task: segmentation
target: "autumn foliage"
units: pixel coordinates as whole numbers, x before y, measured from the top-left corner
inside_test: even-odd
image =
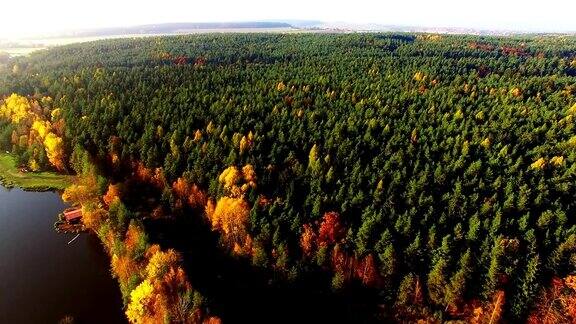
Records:
[[[193,309],[190,304],[191,300],[186,301],[182,300],[191,297],[192,289],[180,264],[180,256],[173,250],[162,251],[157,245],[152,245],[146,253],[146,267],[140,271],[144,274],[144,280],[130,293],[129,302],[126,312],[129,321],[133,323],[159,323],[168,321],[182,323],[196,323],[201,322],[202,314],[199,308]]]
[[[376,267],[374,257],[370,254],[362,258],[358,258],[344,250],[341,245],[337,244],[332,251],[331,266],[334,272],[342,276],[345,282],[355,279],[359,281],[366,286],[373,287],[377,286],[380,283],[381,279]]]
[[[114,200],[119,199],[120,199],[120,186],[121,185],[117,184],[116,185],[110,184],[106,193],[102,198],[104,202],[107,206],[110,206]]]
[[[25,97],[13,94],[5,99],[3,104],[0,107],[0,116],[13,122],[17,124],[24,120],[32,117],[33,115],[31,102]]]
[[[345,228],[341,225],[340,221],[340,217],[338,213],[334,212],[328,212],[324,214],[324,215],[318,231],[318,243],[321,245],[330,245],[334,244],[338,242],[342,239],[345,234]]]
[[[166,322],[189,323],[200,323],[205,315],[200,304],[194,304],[193,298],[194,292],[181,265],[181,257],[176,251],[169,249],[164,251],[157,245],[149,245],[147,237],[141,226],[134,223],[130,223],[123,239],[119,240],[118,236],[111,232],[105,235],[104,244],[112,254],[112,271],[115,277],[119,280],[121,289],[127,303],[126,316],[131,323],[162,323]],[[134,285],[135,277],[139,281]],[[118,245],[125,247],[119,250]]]
[[[204,207],[206,203],[207,199],[205,193],[195,184],[191,184],[185,179],[181,177],[176,180],[172,185],[172,189],[175,195],[179,200],[176,205],[181,205],[186,204],[195,209]]]
[[[211,224],[213,230],[219,231],[222,235],[222,241],[236,254],[250,255],[252,252],[252,245],[253,241],[246,229],[249,215],[251,208],[244,196],[250,188],[255,188],[257,179],[253,166],[248,164],[241,168],[230,166],[221,173],[218,179],[226,195],[222,197],[215,204],[213,200],[208,200],[205,207],[205,212]]]
[[[302,233],[300,239],[300,245],[302,249],[304,256],[310,257],[312,254],[316,245],[317,239],[317,235],[310,224],[304,224],[302,229]]]
[[[247,192],[251,188],[255,188],[257,179],[256,174],[252,165],[248,164],[240,169],[234,166],[230,166],[221,173],[218,179],[222,185],[225,191],[228,196],[237,197],[241,196]]]
[[[80,204],[96,199],[97,195],[96,189],[96,181],[93,177],[87,176],[89,177],[79,177],[76,182],[65,189],[62,195],[63,202],[76,203]]]
[[[26,150],[33,147],[36,144],[44,148],[49,163],[58,170],[63,171],[66,169],[66,157],[63,138],[64,129],[64,125],[57,108],[46,114],[38,101],[32,100],[16,94],[13,94],[6,98],[0,108],[0,118],[7,120],[18,127],[12,134],[12,144],[22,150]],[[38,162],[42,156],[38,151],[31,149],[28,164],[34,172],[40,168]],[[51,98],[43,98],[41,102],[49,107],[52,101]]]
[[[304,224],[302,230],[300,240],[300,245],[305,255],[309,255],[317,246],[332,246],[342,240],[345,234],[345,228],[341,225],[339,213],[334,212],[326,212],[324,215],[316,231],[314,225],[310,224]]]
[[[249,251],[251,246],[251,240],[246,230],[247,221],[249,215],[250,207],[246,201],[242,198],[222,197],[218,201],[214,207],[212,202],[208,203],[206,211],[211,223],[213,229],[220,231],[226,243],[236,252],[240,253]]]
[[[331,253],[330,264],[330,268],[345,282],[355,279],[367,286],[377,286],[381,281],[380,275],[377,270],[376,262],[372,253],[358,259],[353,253],[348,253],[343,247],[342,242],[346,233],[345,228],[341,223],[339,214],[335,212],[326,212],[316,230],[314,225],[308,224],[303,224],[300,240],[300,246],[305,257],[309,258],[313,257],[313,253],[319,248],[328,249]]]
[[[46,153],[51,164],[59,170],[64,170],[66,166],[65,165],[64,145],[61,137],[59,137],[52,133],[48,133],[45,138],[43,143],[45,147]]]
[[[87,203],[82,205],[82,221],[84,225],[89,228],[94,230],[98,228],[102,223],[106,219],[107,215],[106,211],[98,206],[98,204],[92,203]]]
[[[491,324],[500,323],[503,313],[503,309],[505,302],[505,293],[501,290],[497,290],[493,295],[490,301],[484,305],[480,307],[474,309],[472,318],[470,318],[470,323],[475,324]]]
[[[63,195],[65,201],[82,206],[83,214],[83,221],[87,227],[97,233],[111,257],[111,267],[113,276],[118,280],[126,308],[126,316],[131,323],[201,323],[206,318],[219,319],[205,312],[201,298],[194,297],[196,293],[190,284],[181,264],[181,256],[174,250],[162,250],[159,245],[151,245],[141,223],[119,216],[128,213],[122,201],[124,183],[110,184],[105,194],[100,198],[97,192],[97,182],[95,174],[84,174],[76,178],[76,183],[67,188]],[[138,174],[148,181],[159,183],[164,181],[162,172],[157,170],[152,171],[141,167]],[[175,191],[189,193],[194,192],[193,186],[184,186],[181,180],[176,186]],[[122,222],[128,222],[127,227],[122,226]],[[112,223],[112,217],[117,219]]]
[[[533,324],[576,323],[576,276],[572,275],[562,279],[556,277],[552,279],[550,286],[541,293],[535,309],[529,317],[527,323]]]
[[[134,177],[137,181],[150,184],[158,189],[162,189],[166,187],[167,183],[166,178],[162,169],[158,168],[153,169],[146,167],[142,162],[138,161],[132,164],[132,168],[134,171]]]

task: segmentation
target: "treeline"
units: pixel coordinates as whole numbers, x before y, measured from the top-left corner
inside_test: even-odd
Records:
[[[576,267],[575,185],[576,38],[560,36],[499,38],[400,34],[313,35],[203,35],[102,41],[61,47],[12,60],[0,81],[0,94],[16,92],[39,98],[48,94],[62,110],[67,144],[80,146],[112,165],[139,163],[139,169],[169,185],[162,199],[172,210],[187,202],[204,211],[214,228],[222,233],[222,240],[235,254],[250,256],[256,266],[274,268],[292,279],[311,269],[324,268],[335,274],[331,284],[337,289],[355,281],[381,290],[382,301],[399,320],[424,318],[490,321],[503,317],[515,321],[542,316],[535,308],[551,281],[569,283]],[[576,315],[565,303],[547,309],[573,320]]]

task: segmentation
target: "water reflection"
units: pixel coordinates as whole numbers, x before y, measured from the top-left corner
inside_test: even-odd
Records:
[[[73,316],[77,323],[125,323],[118,285],[110,275],[109,266],[109,259],[97,238],[89,234],[83,234],[71,244],[67,244],[75,235],[58,234],[52,229],[56,215],[66,207],[57,193],[43,193],[27,192],[17,189],[7,190],[0,186],[0,323],[55,323],[67,315]]]

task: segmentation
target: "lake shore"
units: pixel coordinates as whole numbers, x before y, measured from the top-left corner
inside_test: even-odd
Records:
[[[58,323],[65,318],[72,319],[74,323],[97,324],[101,323],[120,324],[126,323],[121,296],[116,280],[110,276],[110,258],[95,235],[88,233],[83,234],[70,243],[76,234],[62,234],[55,232],[52,225],[58,213],[68,206],[61,198],[59,193],[51,192],[31,192],[16,188],[10,190],[0,187],[0,257],[8,262],[0,262],[0,274],[3,278],[0,288],[2,295],[0,299],[0,323]]]
[[[63,190],[71,183],[73,177],[69,175],[59,174],[55,172],[21,172],[18,167],[15,157],[13,155],[5,153],[0,153],[0,183],[5,187],[9,188],[18,187],[27,191],[40,191]]]

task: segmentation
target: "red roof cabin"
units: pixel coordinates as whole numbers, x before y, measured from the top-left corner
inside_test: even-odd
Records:
[[[77,208],[73,209],[69,209],[65,211],[64,212],[64,216],[66,221],[71,222],[76,222],[80,220],[82,216],[82,212],[81,208]]]

